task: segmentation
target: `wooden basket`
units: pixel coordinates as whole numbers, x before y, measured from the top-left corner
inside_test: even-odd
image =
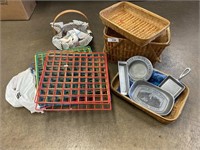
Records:
[[[177,120],[180,115],[185,104],[187,100],[189,93],[189,87],[188,89],[187,85],[185,89],[177,99],[172,110],[170,114],[166,116],[162,116],[144,107],[132,100],[128,97],[123,95],[119,92],[118,93],[119,81],[119,76],[117,73],[113,79],[112,78],[111,85],[111,89],[114,93],[115,94],[126,101],[140,109],[146,113],[160,122],[166,124],[168,124]]]
[[[170,23],[168,20],[158,15],[140,7],[129,2],[120,2],[118,3],[113,5],[105,9],[100,12],[100,17],[103,23],[104,24],[133,42],[140,46],[142,46],[146,45],[158,37],[169,27]]]
[[[121,60],[121,61],[125,61],[130,57],[138,55],[146,57],[154,64],[155,62],[160,61],[160,56],[166,46],[168,46],[170,42],[170,30],[169,28],[160,36],[153,41],[148,44],[147,45],[142,47],[137,45],[133,42],[127,39],[123,36],[111,29],[107,27],[105,27],[104,30],[104,52],[106,52],[108,56],[109,61],[114,62]]]

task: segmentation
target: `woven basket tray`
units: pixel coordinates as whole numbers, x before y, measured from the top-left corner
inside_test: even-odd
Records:
[[[117,32],[121,34],[135,43],[140,46],[143,46],[149,43],[159,36],[169,27],[170,23],[168,20],[149,11],[140,7],[129,2],[120,2],[118,3],[113,5],[105,9],[100,12],[100,17],[103,23],[104,24]]]
[[[114,62],[121,60],[121,61],[125,61],[130,57],[138,55],[146,57],[154,64],[155,62],[160,61],[160,56],[166,46],[168,46],[170,42],[170,30],[169,28],[160,36],[145,46],[141,47],[137,45],[133,42],[127,39],[123,36],[111,29],[107,27],[105,27],[104,30],[104,52],[106,52],[108,56],[109,61]]]
[[[128,97],[123,95],[117,90],[119,86],[119,76],[117,73],[116,76],[112,79],[111,84],[111,89],[114,93],[115,94],[126,101],[140,109],[146,113],[160,122],[166,124],[168,124],[177,120],[180,115],[187,100],[189,93],[189,87],[188,89],[187,85],[185,89],[177,99],[172,110],[170,114],[166,116],[162,116],[142,106],[132,100]]]

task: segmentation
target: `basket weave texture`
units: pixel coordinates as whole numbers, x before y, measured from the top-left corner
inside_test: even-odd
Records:
[[[104,30],[104,52],[106,52],[108,56],[108,60],[112,62],[122,61],[126,61],[130,57],[138,55],[143,56],[149,59],[153,64],[158,61],[160,61],[160,56],[166,46],[168,46],[170,42],[170,28],[169,28],[160,36],[145,46],[139,46],[133,42],[111,29],[112,28],[105,27]],[[117,39],[117,41],[115,40],[114,42],[110,42],[110,39]]]
[[[156,38],[163,34],[168,27],[169,27],[170,23],[168,20],[158,15],[138,6],[133,4],[129,2],[119,2],[107,8],[106,8],[100,12],[100,17],[104,25],[111,28],[133,42],[140,46],[145,46]]]

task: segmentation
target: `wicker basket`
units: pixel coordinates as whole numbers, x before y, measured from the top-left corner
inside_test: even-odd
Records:
[[[160,36],[153,41],[148,44],[148,45],[141,47],[132,42],[113,30],[107,27],[105,27],[104,30],[104,52],[106,52],[108,56],[108,60],[112,62],[120,61],[118,60],[124,61],[133,56],[138,55],[146,57],[154,64],[155,62],[160,61],[160,56],[166,46],[168,46],[170,42],[170,30],[169,28]]]
[[[53,30],[53,33],[54,37],[61,32],[62,34],[62,39],[66,34],[70,34],[69,33],[68,31],[73,29],[74,28],[80,30],[82,32],[83,32],[88,35],[92,36],[92,33],[88,32],[90,30],[89,21],[86,15],[80,11],[71,9],[67,10],[65,10],[56,15],[56,16],[53,21],[51,26]],[[67,25],[67,27],[65,26],[60,30],[59,31],[54,28],[55,26],[56,28],[55,24],[56,22],[59,18],[64,16],[65,15],[69,15],[71,13],[77,14],[86,20],[86,23],[88,23],[88,26],[86,30],[84,25],[83,27],[83,24],[80,24],[80,23],[73,26]],[[92,44],[92,38],[90,39],[80,39],[76,42],[72,43],[74,44],[66,48],[63,45],[65,44],[61,44],[59,43],[63,43],[60,41],[58,42],[59,44],[59,46],[56,46],[53,42],[52,40],[52,42],[54,46],[58,49],[63,50],[71,49],[79,47],[90,46],[92,47],[93,45],[92,46],[93,42]],[[85,40],[87,42],[82,42],[82,44],[80,44],[81,40]],[[59,38],[56,39],[60,40]]]
[[[181,114],[186,102],[189,95],[190,91],[189,87],[187,85],[185,89],[177,99],[170,114],[166,116],[162,116],[140,105],[134,101],[132,100],[128,97],[123,95],[118,91],[119,83],[119,77],[118,72],[113,78],[111,82],[111,89],[113,93],[124,100],[128,102],[134,106],[140,109],[146,113],[160,122],[164,124],[168,124],[173,122],[176,121]],[[168,75],[162,72],[160,72],[166,75]]]
[[[119,2],[107,8],[106,8],[99,13],[103,24],[124,36],[125,37],[140,46],[145,46],[156,38],[163,34],[168,27],[169,27],[170,23],[168,20],[158,15],[138,6],[133,4],[129,2]]]

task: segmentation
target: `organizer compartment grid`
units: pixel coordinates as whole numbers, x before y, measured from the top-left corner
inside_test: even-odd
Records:
[[[38,86],[41,74],[42,74],[43,65],[46,54],[45,52],[39,52],[35,54],[35,66],[36,76],[36,80],[37,86]],[[67,50],[64,51],[73,52],[92,52],[92,51],[90,46],[85,46],[87,47],[78,47]]]
[[[38,52],[37,54],[36,52],[35,59],[35,65],[36,77],[36,81],[37,87],[40,79],[40,77],[42,73],[44,60],[46,55],[46,53],[42,52]]]
[[[37,91],[35,102],[41,106],[46,109],[53,110],[100,110],[104,110],[111,109],[110,91],[109,80],[107,59],[106,54],[102,52],[84,53],[70,53],[64,52],[50,51],[46,56],[42,73]]]
[[[45,106],[39,110],[50,111],[73,111],[71,110],[75,111],[88,110],[111,110],[111,103],[107,104],[42,104]],[[41,107],[41,104],[36,104],[36,107],[39,107],[37,106]]]

